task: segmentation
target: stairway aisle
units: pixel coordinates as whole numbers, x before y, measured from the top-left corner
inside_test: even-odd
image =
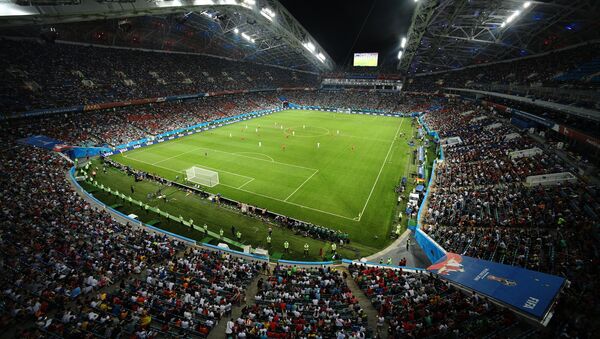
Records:
[[[245,302],[243,302],[238,306],[234,306],[230,316],[224,316],[208,335],[207,339],[218,338],[225,338],[225,332],[227,323],[230,318],[235,320],[240,317],[242,310],[245,306],[253,304],[258,290],[258,286],[257,285],[258,281],[261,277],[265,278],[265,277],[269,276],[264,274],[266,272],[260,272],[249,284],[245,292]]]
[[[387,331],[388,325],[387,320],[378,337],[377,335],[377,325],[378,311],[374,307],[368,298],[355,282],[350,274],[346,268],[339,268],[340,271],[344,271],[349,275],[346,279],[346,283],[355,297],[357,298],[361,307],[368,317],[368,328],[373,332],[373,338],[388,338]]]

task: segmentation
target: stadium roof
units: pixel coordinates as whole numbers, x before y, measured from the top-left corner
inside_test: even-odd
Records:
[[[598,19],[600,12],[600,0],[559,0],[537,1],[509,0],[419,0],[409,31],[407,44],[398,64],[398,69],[407,73],[426,73],[460,68],[471,65],[491,62],[549,51],[600,37],[600,25]]]
[[[274,0],[136,0],[28,0],[0,1],[0,25],[3,35],[16,35],[31,34],[34,30],[52,25],[59,34],[59,38],[81,42],[111,44],[125,46],[133,44],[142,48],[163,49],[216,55],[241,60],[267,64],[313,72],[331,71],[336,64],[319,44],[278,1]],[[102,37],[105,33],[110,39]]]

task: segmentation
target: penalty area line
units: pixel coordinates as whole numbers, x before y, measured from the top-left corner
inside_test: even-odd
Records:
[[[356,218],[353,218],[326,211],[311,207],[295,203],[289,201],[285,201],[281,199],[266,195],[252,191],[225,184],[220,183],[219,185],[221,185],[242,191],[251,194],[255,195],[269,199],[292,205],[297,206],[304,209],[308,209],[313,211],[322,213],[352,221],[357,221]]]
[[[236,188],[239,189],[243,187],[256,179],[252,178],[250,180],[244,183],[238,187]]]
[[[222,183],[218,183],[220,185],[241,191],[251,194],[263,197],[269,199],[292,205],[297,206],[304,209],[308,209],[314,211],[344,219],[354,221],[359,221],[355,218],[353,218],[322,210],[299,204],[277,198],[259,193],[242,188],[241,187],[251,182],[250,181],[245,183],[238,187],[229,185]],[[184,173],[185,175],[185,170],[175,170],[175,169],[157,165],[137,159],[133,158],[128,159],[136,161],[155,167],[160,168],[176,173]],[[251,178],[250,176],[246,178]]]
[[[316,171],[312,174],[293,191],[289,196],[284,199],[285,203],[291,197],[305,184],[316,174],[320,171],[316,170],[314,170]]]

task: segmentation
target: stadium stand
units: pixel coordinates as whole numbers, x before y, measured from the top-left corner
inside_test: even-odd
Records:
[[[287,87],[316,87],[317,77],[313,73],[295,72],[275,67],[261,66],[224,59],[191,55],[151,52],[61,44],[47,44],[30,41],[2,40],[3,47],[0,57],[2,61],[2,77],[8,81],[2,83],[0,106],[2,112],[16,112],[41,108],[48,108],[175,95],[235,90]]]
[[[369,68],[326,69],[331,62],[323,48],[294,41],[306,56],[290,48],[287,34],[264,29],[263,23],[241,13],[228,14],[194,13],[196,23],[215,27],[235,19],[262,35],[259,50],[248,52],[247,46],[232,47],[225,34],[238,38],[232,27],[213,41],[203,50],[227,57],[120,48],[113,41],[126,44],[133,39],[119,21],[91,22],[66,28],[73,41],[43,41],[31,38],[0,37],[0,174],[0,337],[49,338],[203,338],[208,336],[234,338],[491,338],[502,337],[593,338],[599,329],[600,271],[599,231],[600,197],[598,190],[598,122],[535,105],[536,100],[598,110],[600,74],[599,40],[567,46],[560,40],[554,50],[543,47],[540,54],[509,59],[523,52],[520,47],[491,59],[476,48],[463,48],[472,62],[448,61],[443,72],[409,75],[403,89],[365,90],[323,85],[323,79],[401,80],[395,69]],[[73,146],[118,148],[129,143],[214,120],[250,112],[280,108],[283,103],[332,110],[414,114],[413,127],[436,131],[430,140],[444,156],[436,159],[434,177],[421,191],[402,222],[426,235],[448,252],[567,278],[556,302],[546,312],[552,318],[548,325],[516,313],[514,309],[423,269],[389,265],[356,262],[270,263],[262,257],[187,243],[180,237],[118,219],[109,208],[100,208],[75,189],[66,175],[73,164],[64,153],[22,145],[18,139],[42,134]],[[294,234],[346,245],[351,241],[346,233],[278,215],[274,220]],[[77,27],[112,29],[113,45],[93,46],[77,32]],[[437,66],[425,57],[439,45],[425,34],[402,52],[430,49],[412,60]],[[447,87],[480,90],[532,99],[527,103],[491,96],[463,97]],[[590,144],[582,148],[553,132],[569,127],[586,133]],[[188,18],[155,11],[152,23],[183,25]],[[569,172],[569,181],[544,185],[531,182],[533,176],[548,176]],[[520,111],[556,123],[552,126],[511,120]],[[270,53],[290,68],[248,62]],[[188,26],[180,32],[164,34],[170,38],[185,34],[213,35],[202,25],[192,31]],[[106,163],[146,180],[159,180],[107,159]],[[521,20],[545,13],[525,11],[532,3],[525,2]],[[17,1],[17,5],[38,8],[46,2]],[[162,48],[163,41],[147,39],[145,47]],[[491,11],[479,8],[481,2],[471,4],[477,16]],[[514,152],[536,149],[530,156],[515,157]],[[460,43],[475,43],[477,39],[449,37]],[[413,175],[425,182],[425,165]],[[489,45],[509,45],[501,35]],[[417,8],[426,9],[437,1],[421,1]],[[444,16],[436,15],[444,28],[449,25]],[[142,16],[132,21],[141,26],[148,17]],[[298,30],[302,39],[312,39],[308,33]],[[505,29],[509,39],[521,40]],[[196,50],[191,42],[184,52]],[[413,138],[424,138],[422,129]],[[501,113],[495,105],[507,105]],[[63,7],[80,5],[79,0]]]
[[[434,337],[438,336],[469,337],[479,337],[487,335],[501,336],[512,327],[517,325],[518,321],[514,314],[493,304],[486,298],[475,294],[469,295],[440,279],[425,273],[405,273],[401,270],[385,269],[352,264],[348,268],[358,286],[362,289],[378,311],[380,316],[386,318],[390,325],[388,330],[390,337]]]
[[[129,335],[140,337],[191,335],[205,337],[218,321],[243,299],[244,288],[262,266],[256,263],[217,252],[189,248],[180,241],[136,226],[120,224],[105,211],[97,210],[75,193],[65,181],[64,174],[69,165],[64,158],[47,151],[14,144],[13,135],[3,135],[3,145],[11,145],[1,152],[1,199],[2,209],[1,266],[4,273],[0,280],[2,309],[0,330],[4,331],[21,323],[37,325],[38,330],[23,329],[23,334],[35,337],[115,337]]]
[[[594,281],[585,281],[584,276],[598,274],[595,263],[599,259],[595,248],[598,238],[598,230],[595,226],[600,207],[596,189],[579,182],[574,184],[566,183],[555,186],[528,186],[525,180],[528,176],[561,172],[577,172],[576,165],[545,151],[541,154],[526,158],[510,159],[509,152],[530,148],[536,145],[527,135],[519,135],[515,140],[506,137],[515,131],[491,112],[480,107],[457,101],[446,105],[445,109],[428,113],[423,120],[434,130],[438,132],[442,142],[449,137],[461,137],[462,143],[444,146],[445,161],[439,166],[424,218],[424,229],[441,245],[448,251],[483,259],[550,273],[567,277],[573,284],[565,296],[559,312],[565,312],[567,307],[573,307],[575,300],[588,300],[595,297]],[[585,334],[584,328],[592,319],[588,315],[590,305],[586,305],[575,322],[567,317],[560,318],[556,322],[575,332]],[[493,129],[485,128],[497,123],[503,124]]]
[[[112,147],[173,130],[220,118],[241,114],[253,109],[260,110],[281,107],[281,102],[276,96],[265,93],[246,93],[202,98],[194,100],[150,104],[98,111],[66,114],[59,116],[22,119],[11,123],[11,128],[19,129],[21,137],[35,134],[43,134],[76,145],[100,146],[107,145]],[[283,93],[289,101],[303,105],[328,106],[350,108],[363,108],[390,112],[423,110],[427,106],[418,99],[402,99],[396,94],[386,94],[370,95],[364,92],[349,93],[343,96],[331,96],[329,92],[301,91],[287,91]],[[361,102],[366,102],[367,97],[371,97],[371,106],[362,107]],[[346,103],[350,97],[356,105],[348,107]],[[69,126],[68,130],[61,126]]]
[[[568,87],[593,88],[595,84],[593,78],[587,80],[587,76],[592,75],[598,72],[597,43],[592,43],[577,47],[542,55],[523,58],[488,65],[484,65],[453,71],[416,77],[412,77],[413,82],[408,84],[408,91],[428,92],[437,91],[444,87],[475,87],[487,84],[494,84],[533,85],[549,87],[556,87],[568,84]]]
[[[159,103],[140,106],[131,106],[119,109],[66,114],[61,116],[45,117],[26,119],[11,123],[12,127],[21,130],[19,135],[24,136],[41,133],[69,143],[73,145],[90,145],[97,146],[104,145],[115,146],[158,134],[212,120],[247,112],[245,105],[251,102],[256,102],[255,107],[262,109],[274,108],[281,105],[277,99],[265,98],[261,93],[250,93],[220,97],[208,97],[197,100],[181,102]],[[63,128],[65,125],[70,127],[68,131]]]
[[[278,338],[301,337],[342,337],[363,338],[369,333],[367,329],[366,315],[361,308],[357,300],[344,281],[342,274],[329,268],[310,269],[276,266],[272,276],[258,282],[258,292],[255,297],[256,303],[243,309],[242,316],[235,321],[234,333],[239,337],[261,337]]]
[[[215,314],[207,316],[204,310],[189,310],[191,317],[186,316],[185,307],[167,312],[163,295],[155,293],[159,284],[182,281],[195,256],[187,252],[188,263],[179,261],[173,256],[182,250],[182,244],[159,235],[118,224],[101,212],[96,212],[67,188],[62,178],[66,163],[61,158],[43,151],[13,145],[16,138],[42,131],[60,137],[63,116],[41,118],[36,125],[23,124],[4,136],[3,143],[11,146],[2,152],[3,176],[4,197],[3,238],[3,263],[11,274],[4,279],[3,297],[7,306],[4,319],[13,322],[17,319],[36,319],[41,331],[63,334],[112,333],[120,331],[127,333],[190,333],[203,336],[230,309],[227,305],[241,300],[237,293],[224,294],[225,313],[214,305],[206,307]],[[574,185],[539,188],[522,186],[526,176],[558,171],[571,170],[572,166],[546,152],[534,158],[513,160],[507,156],[510,151],[536,145],[521,135],[518,141],[504,139],[513,130],[504,124],[489,131],[485,127],[501,121],[476,105],[459,102],[447,102],[444,109],[427,113],[424,120],[442,137],[459,136],[463,143],[443,148],[448,161],[440,167],[428,208],[425,229],[441,244],[449,250],[481,258],[567,276],[574,286],[563,298],[565,306],[559,308],[556,322],[564,331],[585,333],[583,326],[591,320],[582,312],[576,323],[564,315],[564,307],[580,302],[582,293],[589,300],[594,298],[593,282],[584,277],[595,274],[592,237],[595,233],[591,217],[599,212],[595,193]],[[467,321],[461,313],[450,316],[451,322],[435,322],[436,326],[415,329],[417,322],[405,323],[410,312],[390,321],[392,334],[399,330],[426,334],[441,331],[476,334],[488,332],[490,324],[501,324],[507,329],[518,321],[512,316],[481,300],[471,305],[480,320]],[[93,234],[103,234],[109,229],[113,230],[105,236],[112,238],[106,251],[118,251],[111,258],[124,258],[122,263],[96,261],[93,250],[88,257],[65,261],[67,248],[60,244],[60,239],[80,238],[84,245]],[[140,111],[156,109],[175,123],[171,127],[212,118],[208,116],[189,114],[191,108],[205,101],[139,106]],[[110,130],[112,124],[127,125],[130,130],[145,128],[136,121],[124,124],[133,113],[118,110],[104,113],[115,115],[114,119],[88,119],[92,124],[72,136],[78,143],[89,139],[88,131]],[[268,317],[268,311],[251,306],[246,308],[236,330],[259,334],[262,326],[247,319],[253,316]],[[251,95],[232,99],[220,98],[212,104],[220,108],[225,102],[272,103],[273,97]],[[222,278],[237,283],[231,290],[240,292],[259,268],[242,261],[236,263],[247,275],[246,280]],[[74,211],[66,221],[60,213],[28,214],[27,206],[52,206],[52,210]],[[258,299],[270,296],[268,286],[289,274],[289,270],[281,269],[265,281]],[[358,282],[379,309],[386,295],[368,290],[362,281]],[[164,308],[142,307],[138,301],[121,302],[138,294]],[[447,289],[438,279],[420,277],[432,292]],[[423,99],[417,97],[393,105],[417,109],[424,106]],[[303,98],[319,105],[326,93],[300,92]],[[302,332],[293,319],[285,318],[272,329],[279,333],[289,325]],[[15,256],[16,244],[25,244],[39,255]],[[87,308],[69,308],[72,296],[77,294],[86,299]],[[205,263],[220,260],[219,255],[202,251],[195,253]],[[334,300],[350,314],[360,314],[349,300]],[[362,317],[355,315],[348,330],[361,332]],[[211,272],[210,264],[206,269],[196,266],[196,275],[188,274],[191,281]],[[326,273],[308,270],[301,274],[312,282]],[[62,275],[91,263],[89,273],[77,269],[78,274],[68,279]],[[445,303],[462,298],[460,292],[446,292]],[[149,251],[141,256],[127,256],[128,248],[137,250],[145,248]],[[31,280],[32,267],[47,267],[44,274],[35,274],[36,280]],[[32,239],[56,239],[51,248]],[[101,287],[117,284],[119,289],[102,294]],[[132,309],[121,318],[113,309],[122,310],[125,306]],[[17,215],[31,215],[31,223],[24,219],[14,224]],[[173,298],[186,299],[186,293],[174,290]],[[395,271],[381,269],[368,274],[385,275]],[[345,285],[331,272],[337,287],[343,290]],[[126,141],[138,136],[130,132],[123,132]],[[129,277],[137,273],[146,273],[144,278]],[[34,185],[40,195],[29,195]],[[336,333],[339,329],[335,326],[325,333]],[[12,287],[12,281],[24,281]],[[151,317],[150,326],[142,326]],[[471,123],[484,115],[489,117]],[[57,238],[58,232],[69,232]]]
[[[405,85],[405,90],[412,92],[431,92],[442,93],[444,88],[467,88],[514,95],[581,107],[598,108],[600,103],[596,94],[599,80],[600,62],[597,55],[598,42],[591,42],[571,48],[534,56],[496,63],[479,65],[473,67],[440,73],[426,74],[412,77]]]

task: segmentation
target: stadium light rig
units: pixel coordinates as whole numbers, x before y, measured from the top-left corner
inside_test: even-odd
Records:
[[[260,12],[262,16],[263,16],[269,20],[269,21],[273,21],[276,15],[270,8],[264,7],[266,8],[262,8]]]
[[[516,19],[523,11],[520,9],[515,11],[506,19],[506,20],[501,23],[500,27],[503,28]],[[532,4],[531,1],[527,1],[523,3],[522,8],[525,9],[529,8],[531,5]]]
[[[254,0],[242,0],[239,5],[248,9],[254,9],[252,8],[256,5],[256,1]]]
[[[315,51],[315,46],[314,44],[310,42],[307,42],[303,44],[304,47],[312,53],[316,52]]]
[[[400,60],[403,54],[404,49],[407,43],[407,38],[402,36],[400,46],[401,48],[399,52],[398,51],[397,59]]]
[[[249,42],[253,43],[255,42],[255,38],[250,37],[249,35],[244,32],[241,33],[242,38],[243,38]]]
[[[304,48],[305,48],[309,51],[319,60],[323,63],[325,63],[326,58],[324,54],[321,52],[317,53],[315,45],[311,42],[306,42],[302,44]]]

